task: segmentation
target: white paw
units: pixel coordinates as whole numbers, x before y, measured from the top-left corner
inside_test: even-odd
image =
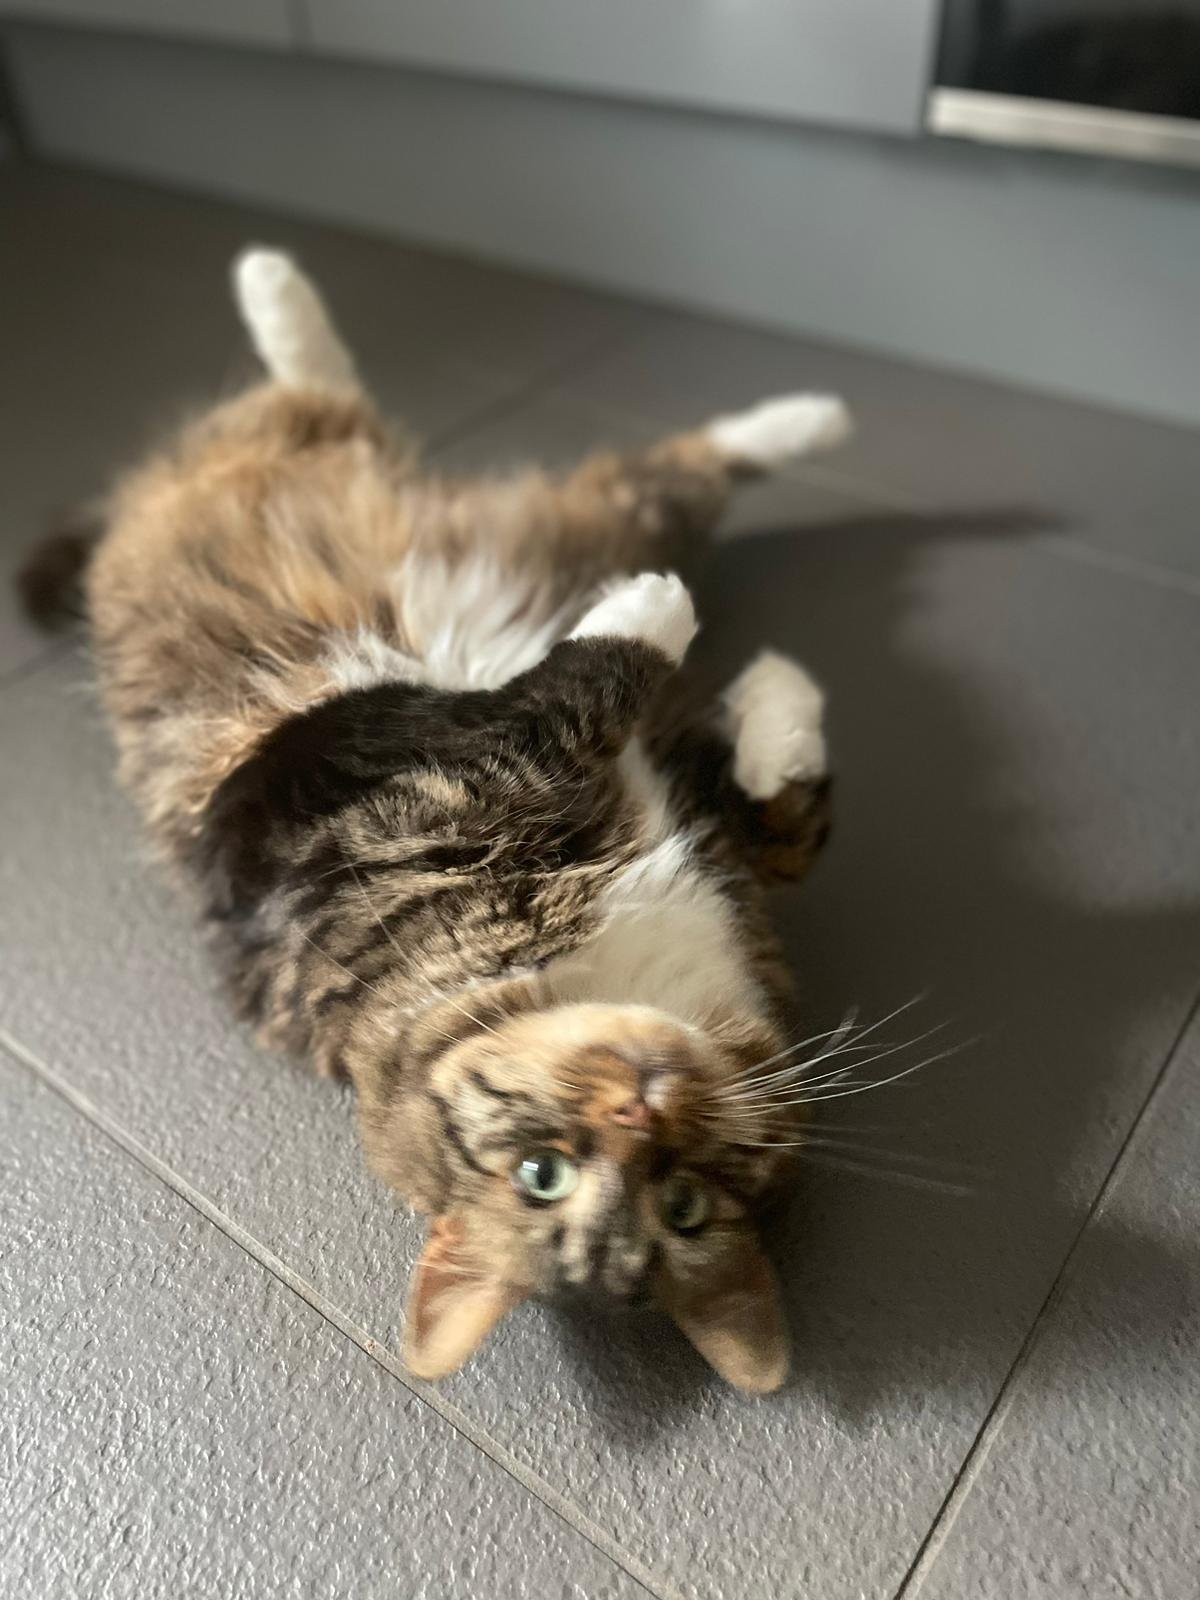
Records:
[[[734,742],[734,777],[740,788],[753,799],[766,800],[776,796],[789,782],[818,780],[827,773],[827,754],[822,730],[824,695],[803,667],[783,656],[768,650],[755,659],[726,691],[723,697],[727,729]]]
[[[691,596],[679,577],[673,574],[644,573],[618,582],[587,612],[572,634],[573,638],[605,636],[638,639],[662,651],[674,664],[680,662],[697,630],[697,624]]]
[[[289,256],[282,252],[254,246],[242,252],[235,260],[232,274],[235,297],[242,316],[255,339],[278,339],[291,324],[304,319],[303,306],[297,319],[296,300],[304,301],[313,292]]]
[[[340,387],[353,386],[356,380],[353,362],[334,331],[317,290],[286,253],[255,246],[242,252],[235,261],[232,275],[236,301],[256,349],[271,375],[281,382],[295,384],[313,383]]]
[[[233,269],[235,285],[240,299],[253,299],[265,294],[270,295],[277,293],[281,286],[298,275],[297,269],[290,256],[284,252],[254,245],[242,251],[235,260]]]
[[[801,394],[766,400],[747,410],[714,419],[708,426],[708,436],[720,451],[731,460],[763,469],[774,468],[787,460],[837,446],[850,436],[853,426],[849,410],[839,397],[811,394]]]

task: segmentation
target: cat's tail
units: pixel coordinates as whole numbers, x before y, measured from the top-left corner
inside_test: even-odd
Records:
[[[103,510],[97,506],[86,506],[64,518],[32,552],[16,575],[15,586],[24,610],[39,627],[48,632],[58,632],[86,619],[85,579],[87,568],[104,527]]]
[[[338,335],[318,291],[286,253],[253,246],[236,257],[232,271],[235,300],[255,349],[273,379],[284,385],[356,389],[360,386],[353,360]]]

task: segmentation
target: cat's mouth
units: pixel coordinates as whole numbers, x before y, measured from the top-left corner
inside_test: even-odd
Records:
[[[622,1316],[657,1309],[659,1302],[655,1293],[652,1273],[645,1271],[623,1289],[614,1290],[597,1281],[578,1284],[559,1279],[539,1297],[554,1307],[572,1315],[591,1316],[600,1313]]]
[[[655,1298],[655,1281],[660,1265],[658,1252],[652,1248],[635,1263],[620,1262],[619,1247],[610,1247],[603,1241],[592,1245],[588,1253],[587,1271],[582,1271],[575,1265],[559,1262],[550,1282],[542,1292],[543,1298],[566,1305],[596,1311],[609,1308],[635,1309],[652,1303]]]

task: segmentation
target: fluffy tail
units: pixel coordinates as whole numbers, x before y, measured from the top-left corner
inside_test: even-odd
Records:
[[[243,252],[232,266],[235,299],[254,346],[272,378],[284,385],[357,388],[358,382],[353,360],[338,336],[317,290],[286,253],[255,247]]]
[[[25,611],[46,632],[60,631],[86,618],[84,576],[94,548],[104,530],[100,512],[85,510],[76,513],[38,545],[16,576],[15,585]]]

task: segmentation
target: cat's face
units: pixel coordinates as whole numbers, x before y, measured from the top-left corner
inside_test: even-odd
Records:
[[[429,1114],[437,1123],[450,1184],[411,1292],[405,1358],[417,1374],[435,1378],[457,1368],[503,1315],[527,1295],[585,1292],[621,1302],[648,1299],[662,1305],[721,1374],[742,1389],[770,1390],[787,1374],[787,1340],[773,1276],[757,1240],[752,1212],[774,1169],[778,1152],[765,1148],[780,1132],[713,1091],[727,1084],[737,1065],[707,1036],[646,1008],[575,1005],[513,1017],[448,1049],[433,1067],[428,1094]]]

